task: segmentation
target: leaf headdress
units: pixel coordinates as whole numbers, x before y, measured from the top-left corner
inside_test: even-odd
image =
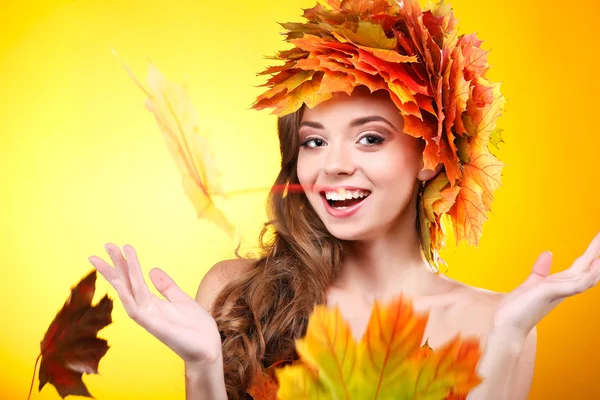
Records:
[[[365,86],[371,91],[386,90],[404,118],[404,132],[427,142],[423,154],[424,168],[434,170],[439,163],[444,166],[437,176],[423,185],[418,203],[420,239],[426,259],[437,268],[442,260],[437,252],[445,245],[444,219],[453,227],[457,243],[462,240],[477,246],[496,189],[501,185],[501,172],[504,165],[489,151],[488,144],[499,141],[496,120],[501,115],[505,102],[498,83],[493,83],[484,77],[489,68],[487,54],[474,34],[458,35],[457,20],[447,4],[429,2],[422,11],[417,0],[322,0],[314,7],[303,11],[307,22],[281,24],[286,30],[286,41],[294,45],[291,49],[279,52],[272,59],[284,61],[283,65],[269,67],[258,75],[272,75],[263,86],[268,88],[253,104],[253,109],[273,108],[272,113],[281,116],[297,111],[303,104],[311,108],[331,98],[336,91],[351,94],[355,87]]]

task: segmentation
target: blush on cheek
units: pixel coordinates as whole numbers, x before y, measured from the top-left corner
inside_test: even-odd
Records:
[[[301,151],[298,157],[296,165],[296,172],[299,182],[304,186],[308,186],[313,185],[318,175],[318,164],[315,160],[308,157]]]
[[[368,167],[367,176],[373,181],[388,182],[394,184],[408,180],[412,181],[417,176],[417,170],[415,166],[400,154],[393,157],[383,157],[378,160],[372,162]]]

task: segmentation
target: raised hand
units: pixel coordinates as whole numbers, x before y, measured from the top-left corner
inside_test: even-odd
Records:
[[[150,278],[157,290],[164,296],[166,300],[160,298],[151,292],[145,282],[136,252],[130,245],[123,246],[123,254],[119,247],[108,243],[105,247],[115,267],[96,256],[89,257],[90,262],[116,290],[127,313],[132,319],[179,355],[187,363],[198,365],[207,365],[221,357],[221,341],[216,323],[210,314],[205,310],[192,298],[180,289],[170,277],[162,269],[154,268],[149,273]]]
[[[538,322],[561,302],[566,298],[583,292],[595,286],[600,279],[600,232],[594,238],[584,253],[566,270],[550,275],[552,256],[551,252],[544,252],[538,258],[530,275],[523,284],[504,296],[497,306],[493,321],[494,327],[506,328],[517,332],[525,337]]]

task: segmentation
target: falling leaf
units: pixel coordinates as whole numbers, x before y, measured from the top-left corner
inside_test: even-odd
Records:
[[[67,300],[50,325],[41,343],[41,361],[39,373],[39,391],[47,384],[53,385],[63,399],[69,395],[92,397],[82,380],[82,374],[98,374],[99,362],[109,349],[107,341],[97,337],[97,333],[112,322],[111,314],[113,303],[106,294],[95,306],[91,304],[95,292],[96,270],[93,270],[71,289],[71,293]]]
[[[322,305],[316,306],[310,317],[305,336],[296,341],[296,349],[300,357],[297,361],[280,368],[275,368],[275,378],[270,378],[273,373],[263,374],[263,380],[257,382],[250,390],[255,400],[288,399],[386,399],[445,400],[461,398],[456,396],[467,393],[482,381],[475,371],[481,355],[480,342],[476,339],[462,339],[458,335],[438,349],[432,349],[427,341],[421,345],[429,316],[416,314],[410,301],[400,296],[386,306],[376,301],[365,334],[358,342],[353,339],[349,326],[343,319],[338,307],[330,308]]]
[[[148,88],[144,87],[136,78],[129,68],[124,65],[127,71],[138,87],[142,89],[147,96],[146,106],[153,114],[165,140],[170,153],[182,177],[182,183],[186,194],[196,210],[197,218],[203,218],[213,222],[231,237],[235,236],[236,230],[234,226],[216,205],[212,196],[225,196],[224,192],[220,185],[220,179],[221,175],[206,137],[202,135],[199,126],[197,112],[190,99],[187,89],[184,85],[177,85],[166,80],[156,67],[150,63],[147,80]],[[292,78],[293,82],[299,78]]]

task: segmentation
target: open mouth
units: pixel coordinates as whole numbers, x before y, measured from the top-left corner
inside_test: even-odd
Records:
[[[366,190],[344,190],[340,191],[330,191],[322,192],[321,195],[324,196],[327,202],[332,208],[337,209],[343,209],[355,206],[362,202],[369,196],[371,192]]]

